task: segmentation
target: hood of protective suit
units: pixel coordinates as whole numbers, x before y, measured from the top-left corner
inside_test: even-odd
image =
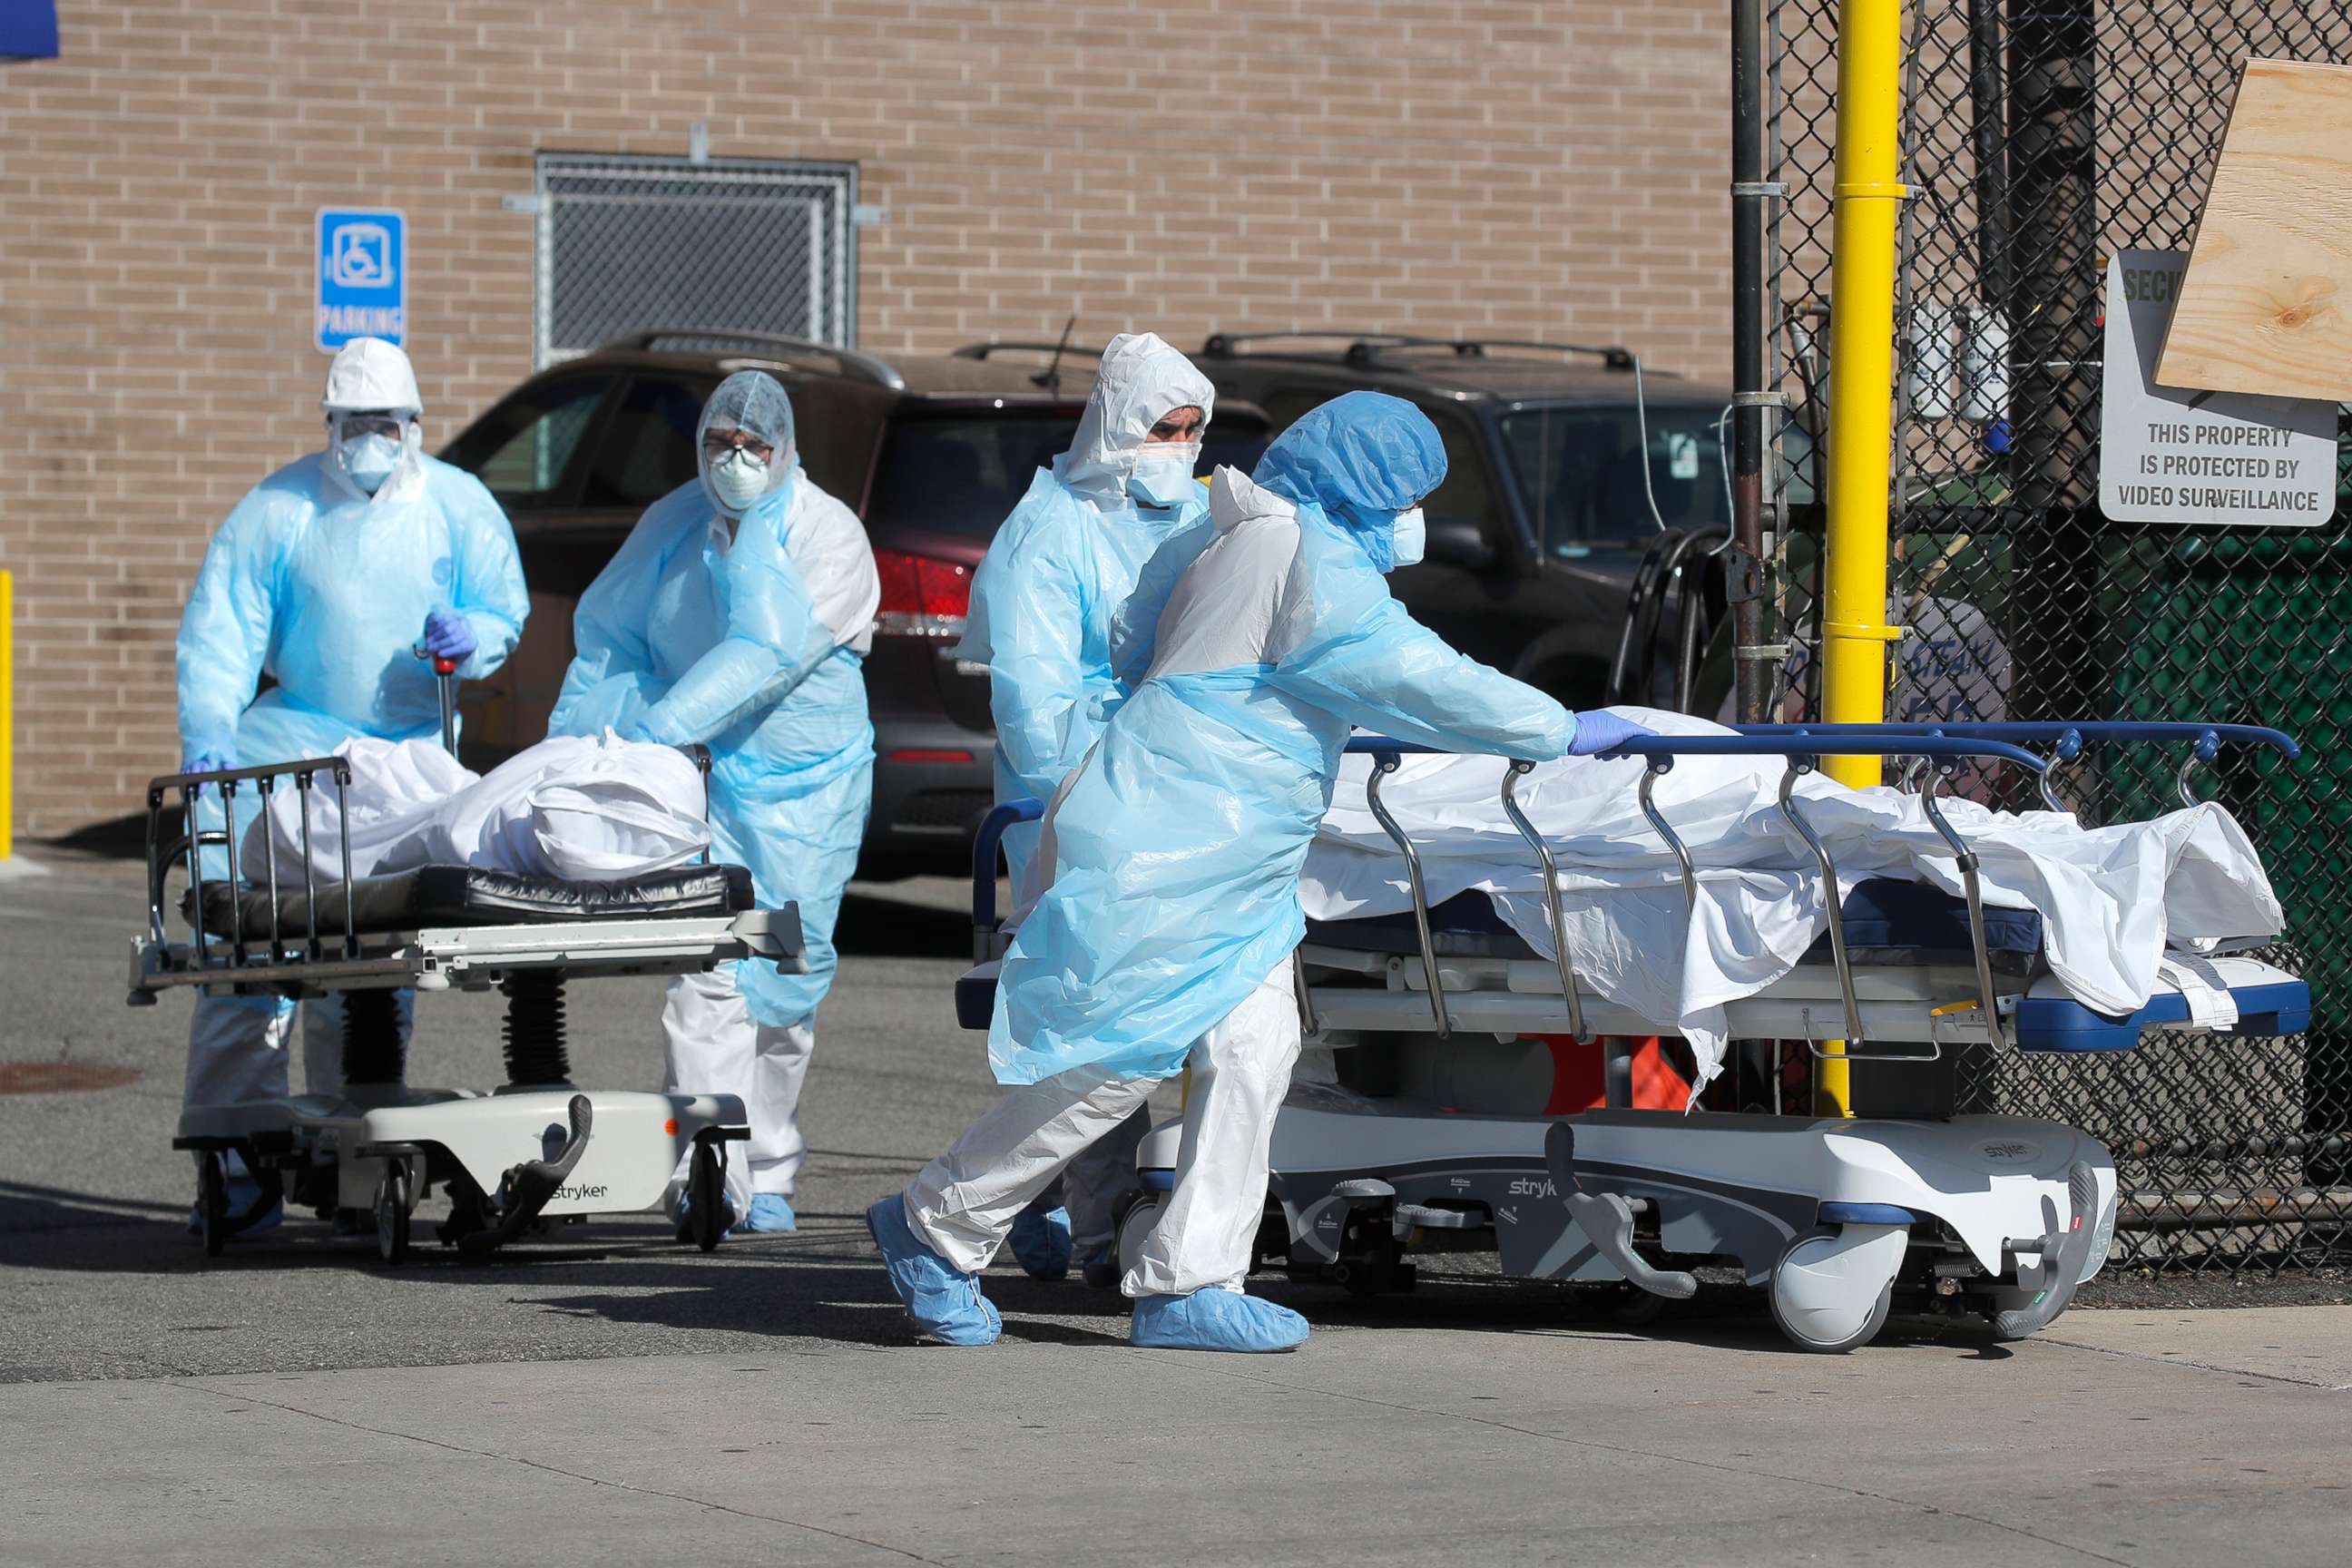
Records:
[[[347,342],[331,361],[320,405],[327,417],[329,438],[324,468],[333,484],[352,500],[364,503],[395,503],[418,500],[425,489],[421,446],[421,396],[411,362],[400,348],[383,340],[362,336]],[[354,477],[346,448],[342,416],[348,414],[386,412],[403,417],[402,449],[391,471],[373,491]]]
[[[1227,531],[1252,519],[1265,516],[1284,516],[1295,514],[1296,507],[1283,497],[1257,484],[1235,468],[1222,465],[1215,470],[1209,486],[1209,510],[1214,528],[1219,531]]]
[[[1108,510],[1128,506],[1126,484],[1151,427],[1177,407],[1199,406],[1205,424],[1213,412],[1214,387],[1187,357],[1155,334],[1145,332],[1116,336],[1103,353],[1094,387],[1069,450],[1055,459],[1054,471],[1061,482]]]
[[[781,384],[765,372],[749,370],[734,373],[719,384],[706,405],[696,431],[698,469],[705,496],[724,517],[738,518],[761,500],[785,488],[796,468],[795,425],[790,400]],[[740,504],[730,504],[713,474],[713,464],[702,447],[704,439],[715,426],[739,429],[772,447],[764,489]]]
[[[1309,411],[1277,437],[1262,456],[1252,477],[1258,486],[1297,504],[1314,506],[1357,538],[1383,574],[1394,564],[1392,526],[1396,514],[1417,504],[1444,480],[1448,468],[1442,440],[1432,421],[1410,402],[1386,395],[1362,391],[1346,394]]]

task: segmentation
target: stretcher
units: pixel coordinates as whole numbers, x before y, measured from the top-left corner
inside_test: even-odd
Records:
[[[707,971],[724,962],[764,957],[795,973],[805,967],[797,909],[757,910],[745,868],[702,863],[604,881],[521,876],[461,866],[428,866],[389,876],[354,877],[341,797],[352,780],[348,761],[334,757],[154,779],[148,787],[148,928],[131,943],[129,1002],[146,1005],[180,988],[220,995],[343,999],[341,1090],[184,1109],[173,1146],[196,1158],[198,1224],[208,1256],[283,1197],[360,1226],[372,1215],[379,1257],[394,1264],[409,1255],[414,1206],[437,1184],[451,1203],[438,1238],[471,1258],[483,1257],[547,1221],[661,1209],[682,1161],[687,1164],[688,1238],[709,1251],[721,1237],[726,1144],[750,1138],[744,1106],[736,1096],[584,1090],[571,1082],[564,992],[576,980]],[[408,1085],[396,994],[497,991],[504,996],[503,1085],[490,1094]],[[216,790],[232,824],[240,790],[268,798],[288,787],[301,794],[302,874],[283,887],[276,858],[239,878],[237,834],[213,830],[166,835],[165,801],[176,795],[192,826],[199,790]],[[340,877],[320,877],[311,858],[310,791],[334,789],[342,829]],[[233,1215],[226,1195],[232,1155],[261,1184],[261,1202]],[[225,856],[226,879],[205,875],[205,850]],[[184,868],[187,886],[174,900],[167,884]]]
[[[2187,743],[2179,788],[2225,743],[2296,748],[2277,732],[2222,725],[1766,726],[1738,733],[1635,740],[1643,814],[1679,867],[1686,909],[1696,907],[1698,867],[1652,795],[1678,756],[1784,758],[1778,807],[1831,891],[1828,930],[1808,958],[1763,991],[1727,1005],[1732,1036],[1758,1050],[1803,1049],[1847,1063],[1858,1084],[1883,1074],[1886,1113],[1853,1118],[1683,1110],[1691,1073],[1677,1070],[1674,1022],[1631,1014],[1578,976],[1563,933],[1554,853],[1515,799],[1529,763],[1506,770],[1499,804],[1544,874],[1553,957],[1538,952],[1475,891],[1430,904],[1418,847],[1380,797],[1412,744],[1370,737],[1350,743],[1372,758],[1366,804],[1396,847],[1412,898],[1408,913],[1310,923],[1296,959],[1305,1038],[1336,1053],[1338,1084],[1298,1083],[1277,1118],[1260,1259],[1366,1294],[1412,1286],[1415,1253],[1492,1248],[1506,1277],[1628,1287],[1651,1306],[1696,1293],[1697,1268],[1730,1267],[1766,1292],[1775,1321],[1800,1348],[1842,1352],[1874,1338],[1895,1308],[1981,1317],[2000,1338],[2024,1337],[2054,1319],[2108,1255],[2118,1209],[2114,1162],[2094,1137],[2053,1121],[1953,1113],[1959,1065],[1986,1051],[2070,1052],[2129,1050],[2158,1031],[2272,1037],[2308,1026],[2310,998],[2304,981],[2246,952],[2172,954],[2147,1005],[2127,1015],[2101,1014],[2066,993],[2045,963],[2042,914],[1986,906],[1974,854],[1938,801],[1962,766],[2025,768],[2055,807],[2047,775],[2094,742]],[[1873,877],[1848,890],[1793,786],[1832,753],[1906,758],[1903,778],[1951,853],[1962,893]],[[1179,1129],[1171,1123],[1145,1140],[1120,1237],[1139,1244],[1172,1180]],[[958,990],[962,1021],[985,1027],[993,966],[981,963]],[[976,958],[993,950],[993,876],[975,880]]]

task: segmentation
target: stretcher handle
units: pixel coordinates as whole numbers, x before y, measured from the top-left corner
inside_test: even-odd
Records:
[[[2261,726],[2188,721],[1935,721],[1874,724],[1816,723],[1738,725],[1740,734],[1757,737],[1809,734],[1935,735],[1965,740],[1988,740],[2015,743],[2076,742],[2074,747],[2063,749],[2057,761],[2071,761],[2082,743],[2099,742],[2188,742],[2197,745],[2210,737],[2214,743],[2268,748],[2294,761],[2302,755],[2299,742],[2283,731]]]
[[[1818,759],[1824,756],[1889,756],[1994,760],[2013,763],[2039,774],[2049,766],[2045,760],[2019,746],[2000,741],[1951,736],[1922,728],[1854,726],[1837,735],[1801,730],[1775,734],[1646,735],[1629,739],[1601,755],[1605,758],[1637,756],[1654,761],[1683,756],[1775,756],[1793,760]]]
[[[998,805],[986,815],[975,837],[973,854],[972,913],[976,963],[992,955],[984,949],[997,930],[996,889],[999,851],[1003,834],[1013,825],[1042,819],[1045,805],[1034,797],[1023,797]]]
[[[459,665],[457,659],[433,654],[420,642],[412,647],[412,654],[419,659],[429,662],[436,678],[438,690],[442,739],[446,750],[454,759],[457,752],[456,690]]]

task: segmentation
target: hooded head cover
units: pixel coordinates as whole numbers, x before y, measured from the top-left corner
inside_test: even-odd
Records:
[[[1184,355],[1152,332],[1120,334],[1106,348],[1098,366],[1096,382],[1069,450],[1055,460],[1055,474],[1065,484],[1106,508],[1126,506],[1126,482],[1153,426],[1177,408],[1198,405],[1205,422],[1213,413],[1214,388]]]
[[[359,501],[413,500],[422,488],[421,439],[421,397],[411,363],[400,348],[383,340],[362,336],[346,342],[331,363],[321,403],[331,435],[325,468],[335,483]],[[345,447],[344,416],[360,413],[388,413],[399,418],[404,427],[399,453],[388,474],[377,471],[373,486],[354,475],[353,454]]]
[[[794,421],[789,398],[782,385],[766,372],[749,370],[734,373],[719,384],[706,405],[696,432],[698,471],[705,493],[719,511],[730,517],[739,515],[749,507],[730,504],[713,480],[713,464],[702,443],[714,428],[734,428],[773,449],[768,463],[764,496],[783,488],[795,466]]]
[[[1312,409],[1284,431],[1265,450],[1251,477],[1255,483],[1299,506],[1314,506],[1356,538],[1383,574],[1395,565],[1392,532],[1396,514],[1415,505],[1444,480],[1448,468],[1442,440],[1433,422],[1410,402],[1386,395],[1360,390],[1344,395]]]

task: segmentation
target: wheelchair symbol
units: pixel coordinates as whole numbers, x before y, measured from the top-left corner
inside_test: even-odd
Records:
[[[333,229],[329,256],[330,281],[341,288],[387,289],[397,281],[391,253],[392,237],[385,226],[371,223],[354,223]]]

